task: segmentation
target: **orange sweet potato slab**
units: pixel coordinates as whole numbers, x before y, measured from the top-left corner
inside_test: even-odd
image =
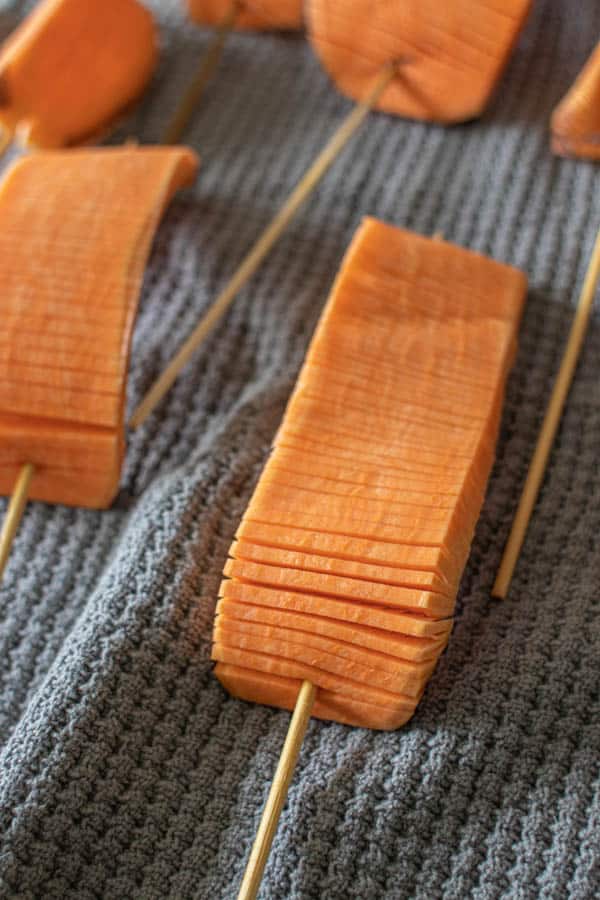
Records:
[[[527,15],[532,0],[454,0],[450,3],[413,0],[394,2],[387,0],[308,0],[306,7],[307,22],[311,41],[322,63],[341,91],[354,99],[363,98],[377,74],[385,64],[395,60],[405,60],[400,73],[381,97],[378,106],[383,111],[418,119],[448,123],[463,121],[476,117],[483,111],[498,81]]]
[[[146,262],[159,218],[174,192],[195,179],[198,162],[194,153],[186,148],[127,148],[41,152],[21,159],[11,167],[0,185],[0,285],[4,315],[0,328],[0,493],[11,493],[16,473],[25,461],[33,463],[36,469],[30,492],[31,498],[72,505],[103,507],[110,503],[117,489],[124,446],[125,381],[128,367],[130,339]]]
[[[551,120],[552,150],[559,155],[580,157],[592,160],[600,160],[600,41],[571,88],[555,109]]]
[[[400,470],[388,469],[374,465],[351,463],[345,465],[340,461],[333,462],[330,457],[318,453],[288,448],[281,446],[278,450],[273,466],[274,470],[289,473],[299,477],[319,478],[336,483],[348,485],[348,491],[356,488],[378,492],[383,489],[390,490],[411,491],[415,497],[422,495],[431,496],[434,491],[439,490],[440,505],[445,505],[444,501],[459,496],[463,482],[462,479],[440,491],[439,479],[419,471],[417,480],[414,469]]]
[[[334,467],[340,472],[349,472],[353,475],[347,479],[353,481],[362,476],[353,474],[358,471],[366,477],[372,477],[374,472],[389,480],[426,491],[441,491],[458,496],[466,487],[474,491],[477,486],[473,465],[466,462],[459,468],[449,465],[445,467],[438,465],[434,466],[424,461],[417,455],[410,456],[406,453],[406,458],[390,457],[375,457],[367,450],[360,452],[354,448],[350,449],[342,440],[332,438],[326,441],[315,436],[307,437],[287,434],[278,436],[275,446],[277,450],[277,463],[282,459],[282,453],[300,455],[309,460],[314,460],[314,472],[318,474]]]
[[[263,30],[292,30],[301,29],[303,22],[303,5],[302,0],[237,0],[238,11],[235,20],[235,27],[240,29]],[[188,10],[191,18],[200,24],[207,25],[219,25],[229,13],[235,0],[188,0]]]
[[[291,706],[290,687],[307,678],[318,687],[319,714],[358,725],[386,728],[403,723],[420,694],[450,631],[457,587],[470,545],[493,458],[505,382],[515,351],[517,330],[525,294],[525,280],[520,272],[440,241],[428,240],[367,219],[349,249],[315,334],[270,455],[240,527],[224,572],[214,646],[217,676],[239,697]]]
[[[143,92],[153,74],[158,54],[156,29],[150,12],[136,0],[44,0],[0,48],[0,123],[3,129],[24,145],[40,148],[56,148],[91,142],[103,134],[112,124]]]
[[[463,517],[448,516],[440,520],[438,514],[430,516],[428,511],[407,508],[404,514],[393,515],[384,510],[379,514],[361,509],[354,511],[338,497],[321,497],[316,494],[279,486],[275,489],[268,485],[259,485],[260,494],[255,494],[248,509],[248,515],[258,521],[268,521],[282,525],[297,525],[314,530],[322,529],[351,536],[384,540],[415,545],[437,545],[445,547],[450,554],[467,549],[472,537],[472,528],[467,528]]]

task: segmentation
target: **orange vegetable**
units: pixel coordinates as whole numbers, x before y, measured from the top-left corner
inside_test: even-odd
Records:
[[[455,0],[451,3],[405,0],[398,2],[363,0],[307,0],[306,16],[311,41],[321,61],[341,92],[355,99],[363,99],[384,64],[397,60],[407,61],[400,73],[385,91],[378,103],[378,109],[403,116],[446,123],[457,122],[474,118],[483,111],[498,81],[531,5],[531,0],[503,0],[494,4],[480,0]]]
[[[350,248],[317,329],[268,460],[232,546],[220,592],[213,647],[217,678],[238,697],[291,708],[301,679],[308,679],[318,688],[315,715],[376,728],[396,728],[410,717],[449,635],[456,594],[492,464],[505,382],[512,361],[526,283],[520,272],[446,243],[429,240],[369,219],[364,222]]]
[[[117,489],[124,447],[125,380],[128,367],[130,339],[147,258],[158,220],[176,189],[194,180],[198,158],[187,148],[126,148],[43,152],[22,158],[10,168],[0,185],[0,284],[3,314],[0,324],[0,493],[11,493],[19,467],[29,461],[37,468],[29,491],[31,498],[71,505],[103,507],[111,503]]]
[[[237,2],[239,10],[235,20],[235,27],[240,29],[263,30],[292,30],[301,29],[303,22],[303,5],[302,0],[188,0],[188,6],[190,17],[200,24],[207,25],[218,25],[224,20],[233,5]]]
[[[44,0],[9,38],[0,51],[0,126],[24,145],[41,148],[57,148],[95,141],[141,95],[148,83],[157,62],[157,37],[152,15],[138,0]]]
[[[406,545],[393,542],[378,542],[371,539],[367,540],[320,530],[317,532],[292,526],[283,529],[280,525],[258,522],[246,516],[237,531],[237,537],[256,544],[311,553],[317,553],[331,557],[370,564],[395,567],[408,570],[431,571],[453,584],[457,579],[457,572],[453,560],[442,547]]]
[[[551,119],[552,147],[555,153],[565,156],[575,156],[600,161],[600,41],[576,80],[566,95],[555,109]]]

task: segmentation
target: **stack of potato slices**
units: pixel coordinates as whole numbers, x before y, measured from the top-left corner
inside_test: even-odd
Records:
[[[460,575],[466,561],[493,460],[505,383],[514,354],[527,281],[519,271],[442,241],[430,240],[367,218],[354,239],[318,327],[267,464],[240,527],[225,570],[214,634],[215,673],[231,692],[242,698],[292,708],[303,678],[319,687],[314,714],[350,724],[386,729],[400,726],[411,716],[449,636]]]

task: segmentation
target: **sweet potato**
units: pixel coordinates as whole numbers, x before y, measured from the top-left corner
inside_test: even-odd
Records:
[[[43,0],[0,49],[0,124],[7,135],[14,135],[22,145],[37,148],[60,148],[91,142],[102,136],[120,115],[138,99],[148,84],[157,63],[158,49],[156,29],[150,12],[136,0]]]

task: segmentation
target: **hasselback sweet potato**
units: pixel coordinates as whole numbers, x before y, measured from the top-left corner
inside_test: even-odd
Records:
[[[125,386],[132,328],[151,242],[162,213],[175,190],[193,181],[198,166],[195,154],[186,148],[132,147],[42,152],[21,158],[8,171],[0,185],[0,288],[3,314],[0,323],[0,493],[11,494],[19,468],[28,461],[36,467],[29,495],[34,499],[80,506],[104,507],[112,501],[118,486],[124,447]]]
[[[301,681],[308,678],[318,689],[315,715],[376,728],[395,728],[409,719],[449,635],[460,576],[467,557],[493,460],[505,383],[514,356],[517,330],[525,293],[525,280],[521,272],[438,240],[429,240],[370,219],[364,222],[348,252],[314,336],[269,457],[244,516],[224,570],[214,634],[213,655],[217,676],[235,696],[290,708]]]

